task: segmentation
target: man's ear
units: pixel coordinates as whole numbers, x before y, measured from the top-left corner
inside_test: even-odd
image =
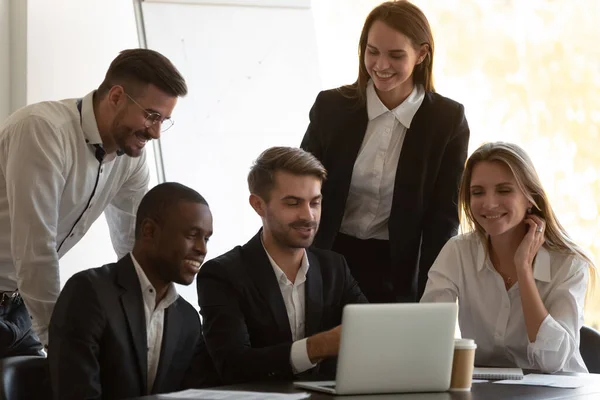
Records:
[[[266,204],[264,200],[259,196],[255,194],[250,194],[249,201],[250,204],[255,211],[260,217],[264,217],[265,215]]]
[[[112,86],[107,95],[107,101],[113,109],[118,109],[122,107],[127,101],[127,97],[125,91],[123,87],[119,85]]]
[[[159,227],[155,221],[149,218],[145,218],[142,223],[141,230],[141,238],[147,240],[154,240],[157,236],[159,232]]]

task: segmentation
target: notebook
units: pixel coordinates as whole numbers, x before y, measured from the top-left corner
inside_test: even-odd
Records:
[[[493,368],[475,367],[473,373],[473,379],[501,380],[519,380],[523,379],[523,372],[521,368]]]

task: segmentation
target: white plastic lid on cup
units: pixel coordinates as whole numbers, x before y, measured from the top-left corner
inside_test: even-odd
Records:
[[[473,339],[469,339],[457,338],[454,342],[454,348],[457,349],[476,349],[477,347]]]

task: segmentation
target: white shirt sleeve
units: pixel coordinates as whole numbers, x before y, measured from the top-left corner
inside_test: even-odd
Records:
[[[579,331],[583,323],[583,309],[589,276],[589,270],[587,264],[581,259],[574,257],[571,267],[565,280],[556,287],[550,291],[544,303],[549,313],[540,326],[535,342],[530,342],[527,348],[527,355],[529,362],[543,372],[552,373],[562,370],[568,362],[579,350]]]
[[[64,170],[67,147],[57,129],[41,117],[30,116],[5,129],[14,131],[6,162],[5,178],[11,225],[11,253],[15,268],[18,289],[32,318],[33,328],[40,338],[42,344],[47,345],[47,331],[53,308],[60,291],[59,265],[56,240],[60,199],[65,183]]]
[[[450,239],[443,247],[428,273],[428,279],[424,293],[420,301],[423,302],[455,302],[459,294],[459,286],[461,271],[457,245],[454,240]]]
[[[308,370],[316,366],[316,364],[312,364],[308,356],[307,347],[307,338],[305,338],[300,340],[293,342],[291,349],[290,356],[290,360],[292,368],[294,374],[299,374]]]
[[[147,191],[150,179],[149,172],[144,151],[142,155],[138,166],[120,189],[109,205],[105,210],[105,214],[113,247],[119,259],[123,257],[132,250],[135,240],[135,225],[137,209],[141,200]],[[121,157],[128,157],[124,155]]]

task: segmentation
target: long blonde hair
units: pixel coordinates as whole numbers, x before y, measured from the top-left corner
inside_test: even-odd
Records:
[[[503,142],[492,142],[481,145],[468,159],[464,171],[459,191],[459,205],[462,212],[461,223],[463,230],[475,230],[485,241],[486,235],[485,230],[475,219],[470,206],[471,200],[470,185],[474,166],[480,162],[500,162],[507,166],[513,175],[519,188],[533,205],[532,213],[539,216],[545,220],[544,236],[545,240],[544,246],[552,250],[579,256],[587,262],[590,268],[588,291],[588,300],[594,290],[597,271],[590,257],[572,240],[558,220],[550,204],[537,173],[530,158],[522,148],[515,144]]]

